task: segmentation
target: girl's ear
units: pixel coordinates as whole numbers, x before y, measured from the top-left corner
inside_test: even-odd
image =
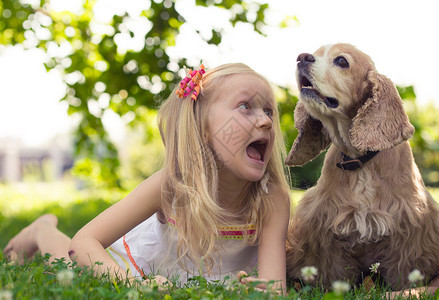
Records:
[[[407,115],[404,110],[402,101],[394,84],[386,77],[378,73],[372,68],[367,74],[367,79],[371,87],[370,96],[360,108],[352,121],[352,126],[349,133],[351,144],[361,151],[377,151],[391,148],[410,138],[414,132],[414,128],[410,123]]]
[[[331,141],[327,132],[321,122],[311,117],[311,115],[306,111],[305,107],[301,101],[299,101],[296,106],[294,113],[295,126],[299,132],[286,159],[285,164],[289,166],[301,166],[318,156],[321,152],[327,148]]]

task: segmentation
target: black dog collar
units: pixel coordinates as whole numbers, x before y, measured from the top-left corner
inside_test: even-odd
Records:
[[[364,163],[365,163],[373,158],[379,151],[368,151],[366,154],[355,159],[352,158],[342,152],[341,154],[342,154],[343,161],[340,162],[336,164],[337,167],[343,170],[352,171],[356,170],[362,167]]]

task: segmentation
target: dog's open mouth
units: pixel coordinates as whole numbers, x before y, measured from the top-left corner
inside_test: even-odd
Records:
[[[251,158],[258,161],[264,162],[264,158],[267,147],[267,141],[263,140],[258,140],[249,144],[246,149],[247,155]]]
[[[321,99],[322,99],[325,104],[330,108],[334,108],[338,107],[339,103],[339,101],[335,98],[323,96],[321,93],[316,90],[306,76],[301,76],[300,81],[300,90],[301,94],[311,96],[313,99],[316,96]]]

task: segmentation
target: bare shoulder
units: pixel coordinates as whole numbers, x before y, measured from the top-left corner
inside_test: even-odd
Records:
[[[162,169],[152,175],[139,184],[136,188],[123,199],[119,202],[124,203],[131,203],[137,206],[138,204],[139,206],[140,209],[145,208],[149,208],[148,214],[151,213],[151,209],[155,211],[159,210],[161,207],[161,195],[162,185],[164,181],[164,170]],[[140,203],[149,204],[146,206],[139,205]]]
[[[160,195],[162,185],[164,181],[165,177],[165,173],[163,169],[161,169],[140,183],[132,192],[137,192],[137,190],[143,191],[147,191],[150,193],[158,193],[158,191]]]
[[[267,216],[265,223],[265,226],[280,226],[280,224],[286,224],[289,222],[290,214],[290,197],[289,193],[282,188],[273,183],[268,186],[269,193],[269,197],[272,204],[272,208]]]
[[[268,188],[271,200],[276,210],[277,209],[287,209],[287,207],[289,212],[290,204],[290,193],[279,186],[273,183],[272,183],[268,185]]]

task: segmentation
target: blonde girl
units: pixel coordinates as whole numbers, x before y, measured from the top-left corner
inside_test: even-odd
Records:
[[[97,272],[113,274],[121,278],[134,277],[142,279],[153,273],[158,281],[168,278],[175,278],[183,282],[193,275],[202,275],[209,279],[222,279],[228,275],[237,275],[242,283],[258,280],[262,289],[266,287],[264,282],[274,280],[276,289],[285,292],[286,285],[285,262],[285,241],[290,212],[287,181],[284,173],[283,162],[284,147],[279,125],[279,115],[272,90],[267,80],[244,64],[226,64],[205,72],[201,70],[192,72],[162,105],[158,113],[158,122],[166,153],[164,167],[159,171],[144,181],[127,196],[103,212],[81,229],[71,240],[57,229],[57,217],[45,214],[23,230],[9,242],[4,251],[10,257],[21,261],[37,252],[52,254],[51,259],[63,257],[75,261],[81,266],[93,266]],[[255,277],[242,276],[255,270]]]

